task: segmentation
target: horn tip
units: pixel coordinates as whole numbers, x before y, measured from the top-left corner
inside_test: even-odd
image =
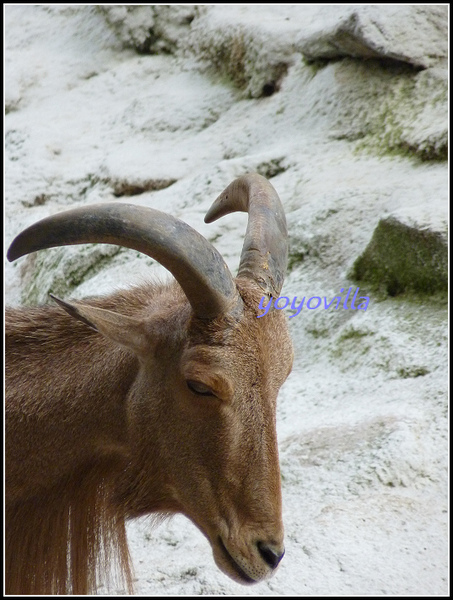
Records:
[[[23,255],[20,251],[21,250],[16,247],[14,240],[8,249],[7,254],[7,261],[12,262],[19,258]]]
[[[206,214],[204,218],[204,222],[207,224],[212,223],[214,220],[215,222],[215,216],[214,214],[213,207],[211,207]]]

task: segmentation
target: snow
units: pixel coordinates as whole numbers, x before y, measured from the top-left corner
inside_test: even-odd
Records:
[[[119,35],[94,5],[6,5],[5,10],[5,152],[5,236],[7,245],[21,229],[42,217],[71,206],[114,200],[115,184],[143,185],[144,194],[117,199],[162,209],[186,221],[215,244],[234,273],[237,268],[247,216],[234,214],[207,226],[202,218],[216,196],[237,176],[254,169],[270,177],[286,208],[292,256],[304,257],[289,272],[281,296],[336,296],[353,285],[347,275],[355,259],[363,252],[380,218],[397,213],[424,227],[445,230],[447,221],[447,165],[443,161],[421,163],[405,156],[371,151],[354,143],[358,135],[374,135],[382,102],[392,95],[393,75],[380,88],[380,74],[370,73],[367,87],[360,88],[360,76],[368,66],[347,58],[316,71],[302,60],[299,50],[320,32],[325,36],[351,17],[352,6],[280,5],[202,5],[182,38],[176,54],[140,55],[127,45],[125,31],[141,26],[133,12]],[[279,395],[278,422],[287,553],[273,579],[249,588],[232,582],[216,568],[207,540],[189,521],[179,516],[153,527],[152,518],[130,523],[128,532],[138,595],[445,595],[448,591],[447,482],[448,431],[446,402],[448,376],[446,309],[437,299],[415,300],[379,297],[362,285],[360,295],[371,297],[367,311],[304,309],[289,322],[296,355],[294,369]],[[163,268],[131,251],[114,252],[105,267],[69,292],[74,298],[106,292],[165,272]],[[207,45],[231,40],[232,30],[249,32],[248,52],[260,57],[245,89],[237,90],[224,74],[215,73],[205,65]],[[6,303],[20,304],[35,267],[29,257],[5,266]],[[411,121],[412,140],[440,140],[444,134],[441,103],[424,101],[420,126]],[[387,12],[376,5],[360,8],[363,22],[385,22],[400,55],[409,56],[413,35],[398,39],[395,22],[396,4]],[[58,268],[41,276],[39,301],[46,301],[47,293],[73,262],[85,260],[81,247],[62,251]],[[258,95],[277,58],[287,61],[287,69],[275,94],[265,97]],[[423,72],[417,82],[443,79],[434,68]],[[431,47],[425,39],[414,55],[420,63]],[[168,39],[176,37],[173,21]],[[161,181],[176,182],[159,189]]]

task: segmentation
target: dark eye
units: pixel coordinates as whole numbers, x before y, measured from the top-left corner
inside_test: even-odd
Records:
[[[192,380],[188,380],[186,381],[187,385],[191,391],[198,395],[209,396],[215,396],[211,388],[200,382]]]

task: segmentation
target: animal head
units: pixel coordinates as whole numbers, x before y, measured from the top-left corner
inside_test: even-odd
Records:
[[[179,284],[150,303],[134,300],[135,308],[126,313],[89,301],[71,303],[55,298],[56,302],[73,317],[96,331],[106,340],[135,357],[138,367],[126,400],[127,466],[118,478],[112,502],[122,506],[129,518],[152,513],[184,513],[210,541],[217,566],[240,583],[256,583],[271,575],[284,554],[280,477],[276,432],[276,403],[278,391],[291,370],[293,351],[283,311],[272,311],[263,319],[257,319],[259,302],[263,294],[278,296],[283,283],[287,258],[286,222],[280,201],[269,181],[254,173],[235,180],[216,200],[205,219],[208,223],[236,209],[250,213],[237,278],[233,278],[220,255],[207,240],[178,219],[148,208],[129,205],[107,204],[72,210],[47,218],[22,232],[11,245],[8,256],[11,261],[31,251],[62,245],[101,242],[133,248],[154,258],[170,270]]]

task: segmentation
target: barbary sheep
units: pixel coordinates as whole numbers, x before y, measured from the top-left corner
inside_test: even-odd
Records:
[[[250,213],[237,278],[233,278],[221,255],[207,240],[182,221],[154,209],[125,204],[109,203],[74,209],[44,219],[18,234],[8,250],[9,261],[39,250],[68,244],[109,243],[131,248],[156,259],[177,279],[170,284],[148,284],[100,297],[71,303],[55,298],[57,306],[8,308],[6,314],[6,591],[10,594],[88,594],[107,579],[112,564],[118,565],[130,592],[132,579],[124,520],[154,513],[168,515],[181,512],[193,522],[209,540],[217,567],[236,581],[246,584],[262,581],[274,572],[284,553],[280,477],[276,431],[276,403],[278,391],[291,370],[293,351],[283,311],[271,310],[265,318],[257,319],[259,303],[263,295],[279,297],[287,265],[287,236],[285,215],[276,191],[263,176],[248,173],[232,182],[215,202],[204,219],[209,222],[236,210]]]

